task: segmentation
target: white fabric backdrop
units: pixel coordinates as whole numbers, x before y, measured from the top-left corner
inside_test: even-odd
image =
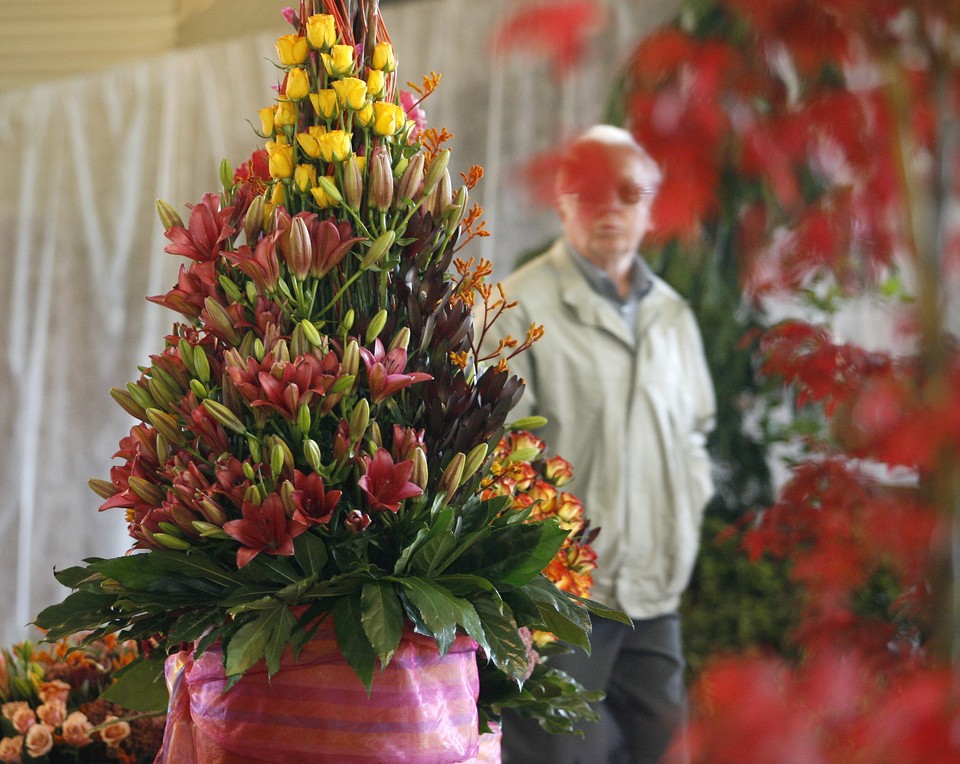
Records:
[[[218,165],[225,156],[235,165],[246,159],[259,142],[246,120],[256,121],[256,110],[270,102],[277,75],[272,63],[274,37],[260,35],[219,45],[182,51],[93,75],[0,94],[0,308],[3,314],[0,366],[0,645],[32,635],[26,626],[39,610],[68,593],[53,579],[53,569],[76,564],[86,556],[112,556],[128,549],[122,510],[97,514],[98,498],[85,485],[89,477],[107,478],[113,452],[134,421],[109,398],[109,388],[133,380],[150,353],[158,353],[176,315],[143,299],[169,289],[181,260],[163,253],[164,240],[153,202],[161,197],[179,209],[218,187]],[[593,39],[585,64],[566,80],[556,81],[544,61],[532,56],[493,60],[487,54],[487,32],[505,9],[517,7],[517,0],[419,0],[383,9],[400,57],[400,76],[417,82],[431,70],[443,73],[440,90],[425,103],[430,124],[453,131],[454,169],[459,172],[481,163],[488,173],[477,192],[493,235],[472,249],[506,273],[517,253],[546,242],[556,231],[551,212],[531,209],[518,186],[513,170],[531,153],[545,148],[567,131],[599,120],[613,75],[629,48],[648,30],[668,17],[675,3],[652,0],[608,0],[611,24]]]

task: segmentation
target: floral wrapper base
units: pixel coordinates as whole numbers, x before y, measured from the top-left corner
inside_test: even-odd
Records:
[[[268,679],[265,667],[255,666],[227,693],[220,651],[212,647],[195,660],[191,652],[180,652],[167,658],[166,673],[170,696],[167,726],[156,764],[228,764],[299,761],[356,763],[443,764],[473,760],[479,749],[476,703],[479,687],[476,665],[476,642],[461,636],[442,658],[432,640],[406,632],[390,665],[375,675],[370,696],[344,659],[331,628],[320,632],[301,652],[299,661],[286,654],[280,671]]]

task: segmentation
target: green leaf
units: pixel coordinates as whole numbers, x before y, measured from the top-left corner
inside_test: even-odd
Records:
[[[279,668],[279,655],[276,651],[279,643],[285,644],[286,640],[295,621],[285,603],[276,603],[276,607],[262,611],[254,618],[240,627],[226,645],[225,673],[230,677],[238,678],[261,659],[266,657],[270,674]]]
[[[150,553],[150,561],[157,569],[167,572],[182,573],[188,576],[205,579],[225,588],[232,588],[236,586],[235,575],[198,551],[190,551],[185,554],[172,551],[159,550]]]
[[[292,565],[288,560],[267,554],[259,554],[241,570],[245,580],[251,583],[270,581],[285,584],[298,582],[302,578],[294,569]]]
[[[544,576],[540,576],[523,587],[523,591],[537,606],[544,629],[553,633],[559,638],[567,643],[581,647],[589,654],[590,650],[589,636],[592,628],[588,610],[560,590]]]
[[[394,584],[383,581],[374,581],[364,585],[361,594],[361,620],[364,631],[371,645],[379,657],[383,667],[388,665],[400,642],[403,624],[403,614],[401,604]]]
[[[59,583],[71,589],[79,588],[82,584],[103,578],[88,566],[74,566],[58,571],[55,570],[54,576]]]
[[[328,561],[328,556],[325,544],[320,537],[308,531],[300,535],[294,542],[295,550],[294,558],[306,576],[314,575],[319,578]]]
[[[512,612],[507,604],[492,596],[484,596],[476,599],[473,604],[482,623],[490,649],[487,653],[496,666],[506,674],[521,684],[530,664],[526,646],[519,634],[517,624]]]
[[[141,657],[114,673],[115,682],[101,694],[101,698],[130,710],[146,713],[163,712],[168,708],[169,696],[164,677],[164,658],[162,654],[149,657]]]
[[[418,610],[425,624],[434,637],[441,655],[445,654],[455,639],[458,613],[454,603],[454,597],[428,580],[416,577],[406,577],[399,580],[412,605]]]
[[[334,626],[337,640],[347,662],[359,677],[369,695],[372,685],[377,655],[366,636],[362,623],[361,597],[359,591],[338,600],[333,608]]]
[[[168,641],[172,644],[183,642],[193,642],[201,637],[208,628],[222,621],[225,615],[219,610],[211,610],[206,609],[198,611],[190,611],[180,616],[167,635]]]
[[[48,632],[47,639],[52,640],[81,631],[93,629],[110,620],[116,614],[111,610],[117,599],[116,593],[82,590],[70,594],[61,602],[46,608],[38,615],[35,621],[36,625]]]
[[[493,529],[487,536],[459,558],[450,568],[450,572],[460,572],[483,576],[498,585],[522,586],[536,576],[548,565],[562,545],[567,533],[553,521],[507,526]]]

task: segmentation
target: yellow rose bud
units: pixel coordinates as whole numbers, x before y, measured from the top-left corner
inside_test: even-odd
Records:
[[[333,45],[329,54],[325,53],[321,54],[325,69],[328,75],[338,77],[348,76],[354,72],[354,60],[355,50],[353,46],[347,45]]]
[[[274,184],[270,198],[264,205],[264,217],[269,220],[277,206],[286,206],[286,195],[284,187],[281,183]]]
[[[297,142],[303,152],[312,159],[319,159],[322,153],[320,143],[320,137],[327,131],[321,126],[311,126],[307,132],[303,132],[296,134]]]
[[[292,100],[300,100],[308,96],[310,89],[310,82],[308,73],[305,69],[297,67],[290,70],[287,75],[286,81],[285,92],[286,96]]]
[[[360,109],[355,112],[355,120],[361,127],[368,128],[372,126],[375,114],[372,103],[368,102]]]
[[[340,110],[336,91],[330,87],[310,94],[310,99],[316,113],[321,117],[325,119],[333,119],[340,115]]]
[[[336,43],[337,33],[334,17],[329,14],[314,14],[308,18],[306,28],[308,41],[313,48],[320,50],[324,50],[328,49]]]
[[[329,192],[336,191],[335,182],[333,176],[321,176],[318,180],[318,185],[310,189],[311,193],[317,206],[322,209],[337,206],[339,202],[339,194]],[[320,183],[321,178],[325,178],[329,183]]]
[[[300,64],[306,61],[309,52],[308,39],[292,33],[280,37],[276,43],[276,48],[281,66],[292,66]]]
[[[376,134],[383,136],[391,136],[397,133],[403,126],[405,122],[405,115],[402,108],[396,104],[385,102],[376,102],[373,104],[374,114],[374,122],[373,129]]]
[[[387,42],[381,42],[376,45],[373,52],[371,63],[371,68],[387,72],[391,72],[396,69],[397,61],[393,45]]]
[[[288,178],[292,175],[294,170],[293,159],[293,147],[287,144],[268,141],[266,147],[268,154],[268,164],[271,177],[277,179]]]
[[[297,111],[294,102],[286,99],[278,101],[274,117],[274,122],[276,127],[295,125],[297,121]]]
[[[261,123],[261,131],[263,136],[268,137],[272,136],[274,132],[274,118],[276,106],[262,108],[258,112]]]
[[[367,96],[367,87],[365,82],[359,78],[351,77],[346,77],[331,84],[336,92],[339,104],[345,108],[353,110],[357,110],[362,108],[366,102]]]
[[[383,93],[385,85],[385,75],[383,71],[375,69],[371,69],[368,73],[366,83],[368,93],[372,96],[379,96]]]
[[[348,158],[352,153],[352,134],[342,130],[332,130],[318,137],[319,148],[322,159],[327,162],[341,162]]]
[[[313,188],[316,184],[316,169],[313,165],[305,164],[299,164],[294,171],[294,182],[296,186],[300,191],[305,192]]]

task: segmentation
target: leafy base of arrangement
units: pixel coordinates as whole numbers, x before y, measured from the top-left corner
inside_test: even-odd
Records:
[[[223,191],[204,195],[185,224],[169,204],[157,203],[172,253],[189,258],[172,290],[152,299],[183,316],[139,378],[112,395],[138,422],[121,442],[109,480],[91,480],[106,509],[123,508],[135,547],[124,557],[91,560],[56,575],[74,593],[37,616],[52,640],[84,630],[92,641],[113,633],[154,646],[151,653],[119,680],[137,694],[146,686],[160,689],[163,658],[185,645],[200,655],[214,643],[221,649],[230,686],[261,660],[273,674],[288,648],[296,656],[323,620],[332,617],[345,658],[368,689],[397,650],[405,623],[434,640],[444,654],[459,632],[475,639],[485,660],[518,692],[531,671],[528,629],[589,650],[590,613],[624,620],[623,615],[586,600],[592,557],[578,505],[538,481],[530,462],[543,459],[542,448],[499,443],[508,414],[522,392],[522,382],[508,371],[507,360],[537,339],[538,326],[520,341],[507,337],[492,356],[478,351],[490,326],[510,304],[484,281],[491,265],[454,257],[457,250],[482,231],[479,208],[468,209],[469,190],[483,174],[479,167],[463,175],[464,187],[453,192],[445,131],[428,130],[413,119],[418,105],[397,89],[396,56],[373,2],[313,1],[286,15],[296,31],[277,40],[281,82],[276,103],[259,113],[265,147],[235,172],[222,166]],[[579,713],[586,711],[579,688],[543,668],[534,680]],[[440,78],[434,74],[417,91],[423,100]],[[489,713],[513,701],[500,691]],[[552,729],[570,725],[563,713],[553,715]]]

